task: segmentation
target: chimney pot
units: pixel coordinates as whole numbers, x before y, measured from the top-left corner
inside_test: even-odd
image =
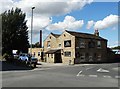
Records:
[[[95,36],[99,36],[99,32],[97,28],[94,33]]]

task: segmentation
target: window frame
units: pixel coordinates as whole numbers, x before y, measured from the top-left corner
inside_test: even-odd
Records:
[[[47,41],[47,48],[50,48],[51,46],[51,45],[50,41]]]
[[[65,47],[71,47],[71,40],[64,40],[64,48]],[[69,46],[67,45],[65,45],[68,41],[70,44]]]
[[[71,51],[65,51],[64,54],[65,57],[71,57]],[[67,55],[65,54],[68,53]]]
[[[101,41],[97,41],[97,48],[101,48]],[[100,42],[100,43],[99,44],[99,42]]]
[[[38,56],[40,56],[40,53],[42,52],[38,52]]]
[[[79,47],[81,48],[85,48],[85,41],[82,39],[80,39],[79,42]]]

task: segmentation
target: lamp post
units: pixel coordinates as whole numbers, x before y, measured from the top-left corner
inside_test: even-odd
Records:
[[[30,8],[32,9],[32,13],[31,20],[31,52],[30,52],[32,56],[32,36],[33,24],[33,9],[35,9],[35,7]]]

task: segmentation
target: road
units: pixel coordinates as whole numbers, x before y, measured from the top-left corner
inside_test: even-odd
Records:
[[[118,87],[118,81],[120,78],[118,71],[118,64],[116,63],[112,64],[94,64],[86,65],[88,64],[76,65],[59,66],[47,67],[42,67],[42,66],[37,68],[33,70],[22,70],[4,71],[2,73],[2,83],[3,87]]]

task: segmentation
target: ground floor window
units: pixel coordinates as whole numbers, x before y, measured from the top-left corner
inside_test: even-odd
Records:
[[[53,58],[53,54],[51,54],[51,58]]]
[[[38,52],[38,56],[40,56],[40,52]]]
[[[80,60],[85,60],[85,53],[80,53]]]
[[[34,55],[35,57],[35,53],[34,51]]]
[[[64,56],[71,57],[71,52],[67,51],[69,52],[64,52]]]
[[[98,54],[97,60],[100,61],[101,61],[101,54]]]
[[[93,56],[91,54],[89,57],[89,62],[93,61]]]

